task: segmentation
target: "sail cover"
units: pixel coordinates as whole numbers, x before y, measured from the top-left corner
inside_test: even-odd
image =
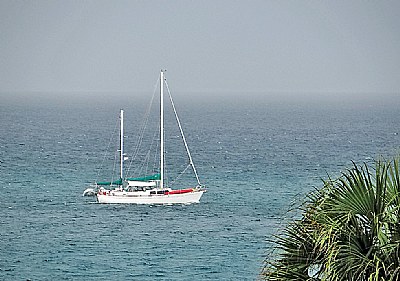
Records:
[[[153,175],[141,177],[132,178],[128,178],[125,180],[132,181],[147,181],[156,180],[160,180],[160,174],[155,174]]]
[[[160,174],[155,174],[153,175],[141,177],[130,178],[126,178],[127,181],[139,181],[143,182],[148,181],[160,180]],[[98,182],[95,184],[104,186],[115,185],[122,185],[123,183],[122,179],[117,179],[119,180],[113,181]]]

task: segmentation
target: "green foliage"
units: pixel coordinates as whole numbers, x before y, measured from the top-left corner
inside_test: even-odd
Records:
[[[325,181],[322,188],[310,194],[308,202],[302,208],[303,213],[301,218],[287,225],[282,234],[277,236],[274,242],[276,253],[275,260],[266,260],[264,269],[261,275],[263,279],[274,281],[296,280],[331,281],[347,280],[366,281],[400,280],[400,190],[399,157],[389,162],[377,161],[372,171],[365,164],[360,167],[353,163],[353,168],[348,170],[339,178],[335,180],[330,179]]]

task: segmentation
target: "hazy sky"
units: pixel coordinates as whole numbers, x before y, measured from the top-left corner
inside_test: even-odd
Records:
[[[236,1],[232,0],[198,1],[33,1],[0,0],[0,92],[37,91],[59,92],[80,91],[99,91],[103,92],[128,91],[152,91],[160,68],[166,68],[171,88],[176,91],[224,93],[237,92],[303,92],[328,93],[337,92],[380,93],[385,92],[400,93],[400,1]]]

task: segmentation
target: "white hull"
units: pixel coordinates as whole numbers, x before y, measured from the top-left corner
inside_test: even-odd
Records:
[[[115,204],[170,204],[184,204],[199,203],[201,197],[206,190],[197,190],[192,192],[179,194],[163,195],[135,195],[135,192],[123,192],[111,194],[97,194],[97,199],[98,203]]]

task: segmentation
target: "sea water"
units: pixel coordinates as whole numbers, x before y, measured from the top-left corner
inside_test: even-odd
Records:
[[[399,100],[395,98],[393,102],[362,101],[348,104],[344,101],[335,103],[279,102],[263,98],[253,101],[201,100],[194,104],[185,99],[180,103],[176,101],[189,146],[201,180],[209,188],[199,204],[166,206],[110,205],[97,204],[94,197],[82,197],[83,190],[100,175],[98,167],[102,165],[103,151],[108,145],[120,108],[125,108],[127,142],[126,151],[130,153],[139,127],[135,120],[143,111],[144,105],[122,101],[105,102],[100,99],[56,102],[43,99],[33,103],[11,100],[0,102],[0,280],[257,280],[264,259],[271,249],[270,239],[283,227],[289,216],[288,209],[301,203],[308,192],[321,185],[321,179],[330,175],[335,177],[352,165],[351,161],[372,163],[378,156],[389,157],[398,155],[400,144],[400,128]]]

